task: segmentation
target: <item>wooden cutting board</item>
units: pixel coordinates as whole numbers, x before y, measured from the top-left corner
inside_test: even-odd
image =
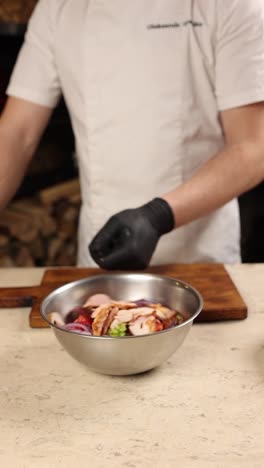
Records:
[[[220,264],[177,264],[175,265],[164,265],[152,267],[145,271],[156,274],[173,277],[188,283],[199,291],[204,300],[204,306],[203,310],[196,320],[202,322],[228,320],[239,320],[247,318],[247,307],[225,268]],[[30,326],[34,328],[48,328],[47,323],[41,318],[39,310],[40,304],[46,295],[61,285],[83,278],[105,273],[105,271],[95,268],[53,268],[45,271],[41,284],[37,286],[14,288],[0,288],[0,308],[32,307],[29,319]]]

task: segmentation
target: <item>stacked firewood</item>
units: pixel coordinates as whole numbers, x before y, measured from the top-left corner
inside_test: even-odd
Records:
[[[42,190],[33,197],[15,200],[0,214],[0,267],[27,266],[70,266],[76,264],[77,237],[77,230],[81,199],[79,181],[78,179],[74,179]]]
[[[22,24],[26,24],[38,0],[0,0],[0,22],[11,23]]]

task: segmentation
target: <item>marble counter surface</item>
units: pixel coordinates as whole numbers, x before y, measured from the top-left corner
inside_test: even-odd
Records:
[[[167,363],[155,370],[143,375],[123,378],[97,375],[83,368],[64,352],[50,329],[38,330],[29,328],[28,319],[29,309],[0,309],[0,467],[5,468],[128,468],[262,468],[264,464],[264,264],[226,266],[249,308],[249,317],[246,321],[194,325],[184,344]],[[38,284],[42,276],[43,269],[0,269],[0,286],[18,286]]]

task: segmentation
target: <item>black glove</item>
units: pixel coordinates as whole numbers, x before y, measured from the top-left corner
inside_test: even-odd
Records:
[[[149,263],[160,237],[164,234],[169,232],[174,228],[175,222],[172,210],[168,203],[164,199],[156,198],[154,200],[138,208],[124,210],[113,216],[109,220],[94,238],[89,246],[90,253],[95,262],[102,268],[107,269],[117,269],[121,270],[138,269],[143,269],[147,267]]]

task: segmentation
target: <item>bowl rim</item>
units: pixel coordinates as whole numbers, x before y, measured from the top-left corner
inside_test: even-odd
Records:
[[[110,272],[112,273],[104,273],[85,277],[78,280],[72,281],[56,288],[45,297],[40,304],[40,314],[44,321],[48,323],[51,328],[54,328],[62,332],[73,334],[83,338],[90,338],[96,340],[115,340],[138,339],[146,337],[150,337],[163,334],[182,327],[193,321],[202,311],[204,304],[203,298],[199,291],[190,284],[175,277],[165,275],[161,275],[153,273],[139,273],[135,272],[121,273],[120,272],[116,273]],[[43,311],[48,303],[55,295],[64,293],[66,291],[77,285],[81,285],[89,280],[96,279],[94,278],[125,277],[144,277],[165,280],[172,282],[184,289],[188,289],[197,297],[199,304],[198,310],[188,319],[181,323],[170,328],[153,333],[135,336],[111,337],[113,336],[96,336],[83,333],[76,331],[66,330],[56,325],[48,320]]]

